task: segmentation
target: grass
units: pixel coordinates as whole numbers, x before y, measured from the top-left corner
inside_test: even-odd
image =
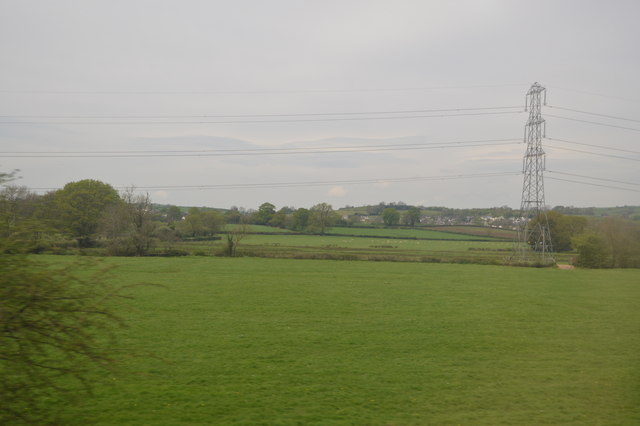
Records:
[[[88,418],[98,424],[163,425],[198,424],[345,424],[401,425],[410,424],[639,424],[640,416],[640,270],[561,270],[498,267],[494,266],[285,260],[281,259],[186,257],[182,258],[108,258],[105,263],[118,265],[116,280],[122,283],[154,282],[164,287],[134,287],[135,301],[123,313],[131,327],[123,332],[121,351],[142,354],[124,359],[121,375],[95,377],[111,385],[99,386],[95,398],[65,409],[69,424],[84,424]]]
[[[271,226],[251,224],[252,225],[247,225],[248,232],[253,233],[264,233],[271,234],[269,233],[282,234],[289,234],[294,232],[288,229],[280,228]],[[230,231],[236,228],[239,225],[231,224],[226,224],[223,228],[224,231]]]
[[[239,254],[246,256],[278,258],[352,260],[378,260],[409,262],[441,262],[460,263],[505,264],[512,248],[512,239],[505,239],[504,234],[490,228],[468,227],[450,227],[456,232],[449,232],[439,229],[411,228],[395,228],[339,227],[329,228],[327,235],[313,235],[293,232],[263,225],[250,225],[247,237],[243,238],[238,250]],[[225,252],[225,242],[223,238],[212,240],[195,240],[183,241],[173,245],[174,253],[201,255],[216,255]],[[235,225],[227,225],[225,230],[231,230]]]
[[[339,235],[365,237],[418,239],[449,240],[469,240],[498,241],[506,239],[513,240],[513,236],[511,231],[485,227],[459,226],[449,226],[429,228],[397,228],[375,227],[332,227],[327,230],[327,234],[332,235]],[[267,234],[292,234],[293,231],[286,229],[262,225],[249,225],[249,232],[258,234],[262,233]],[[237,225],[225,225],[224,230],[227,231],[231,230]]]
[[[459,233],[453,233],[442,230],[438,230],[419,228],[375,228],[353,227],[334,227],[326,231],[330,234],[369,237],[377,237],[398,238],[419,239],[448,240],[476,240],[497,241],[498,239],[486,236],[487,235],[479,236],[463,235]]]
[[[437,226],[432,228],[435,230],[439,230],[451,233],[456,233],[479,237],[487,237],[503,239],[513,241],[517,236],[515,230],[506,229],[483,226],[457,225],[451,226]]]
[[[297,258],[318,258],[352,260],[385,260],[423,262],[454,262],[501,263],[510,253],[512,243],[504,240],[484,239],[432,231],[401,229],[363,229],[369,235],[333,235],[279,234],[249,234],[242,240],[238,250],[241,255],[264,257]],[[177,243],[176,248],[195,254],[211,255],[222,252],[225,242],[220,240],[214,241],[193,241]],[[410,231],[410,235],[404,237],[392,238],[393,233],[398,231]],[[433,239],[415,238],[420,233],[427,235],[434,235],[439,238]],[[453,239],[445,239],[439,234],[453,236]],[[349,232],[354,228],[344,228]]]
[[[426,240],[382,238],[368,237],[326,235],[322,236],[312,235],[249,235],[242,244],[257,245],[280,244],[301,247],[309,247],[320,248],[324,247],[361,248],[403,248],[422,251],[439,251],[444,250],[467,251],[469,247],[482,248],[511,248],[513,243],[501,241]]]
[[[428,261],[450,261],[463,259],[480,262],[484,259],[487,262],[501,261],[508,253],[513,244],[505,242],[486,242],[439,240],[422,240],[379,238],[344,236],[316,236],[294,235],[288,236],[268,235],[253,235],[243,240],[240,251],[255,256],[267,257],[322,258],[362,260]]]

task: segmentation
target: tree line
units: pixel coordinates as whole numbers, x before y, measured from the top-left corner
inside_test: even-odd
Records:
[[[546,220],[549,225],[552,247],[554,252],[566,252],[575,251],[577,255],[575,262],[576,266],[591,268],[640,268],[640,222],[631,220],[618,216],[611,216],[600,218],[588,218],[581,216],[564,215],[554,210],[545,213],[545,217],[541,216],[534,219],[531,225],[535,225],[537,221]]]
[[[171,252],[175,243],[181,240],[220,239],[219,234],[227,235],[228,246],[222,254],[232,255],[248,224],[265,225],[288,229],[299,232],[323,234],[332,226],[340,222],[340,217],[328,203],[319,203],[308,209],[285,207],[277,210],[273,204],[265,202],[255,211],[248,211],[234,207],[224,212],[215,209],[192,207],[184,210],[176,206],[154,207],[148,194],[139,194],[132,188],[119,193],[110,185],[97,180],[87,179],[66,184],[62,189],[41,195],[31,192],[26,187],[7,185],[0,192],[0,236],[20,235],[34,242],[32,248],[34,252],[62,250],[72,247],[85,248],[101,247],[108,255],[135,256],[144,256],[156,250]]]
[[[25,187],[6,185],[0,192],[0,237],[20,235],[33,241],[32,248],[34,252],[44,251],[63,252],[67,249],[100,247],[107,255],[142,256],[153,253],[176,254],[176,242],[187,240],[226,239],[221,255],[233,256],[239,243],[248,231],[247,224],[264,225],[311,234],[325,234],[331,226],[352,224],[351,220],[341,217],[328,203],[319,203],[310,208],[277,207],[266,201],[255,212],[233,207],[227,211],[193,207],[186,209],[175,206],[154,207],[148,194],[137,193],[133,188],[119,193],[110,185],[96,180],[88,179],[66,184],[62,189],[41,195],[31,192]],[[562,214],[567,208],[550,210],[547,214],[554,251],[561,252],[577,251],[578,255],[575,261],[577,265],[587,267],[640,267],[640,222],[615,216],[597,218]],[[395,226],[401,224],[414,227],[419,224],[425,213],[421,208],[400,203],[380,203],[370,212],[379,215],[384,226]],[[512,215],[508,207],[485,209],[495,214]],[[458,210],[457,214],[470,214],[472,210]],[[441,212],[452,213],[455,209],[441,208]]]

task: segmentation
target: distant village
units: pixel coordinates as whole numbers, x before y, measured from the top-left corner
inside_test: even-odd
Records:
[[[460,216],[448,216],[444,215],[432,216],[422,215],[419,220],[419,224],[425,226],[449,226],[453,225],[482,226],[510,229],[517,228],[518,218],[514,217],[495,216],[487,215],[458,217]],[[353,224],[367,224],[374,225],[383,224],[383,218],[379,215],[347,215],[342,215],[342,219],[347,222]]]
[[[418,208],[421,212],[418,224],[425,226],[481,226],[505,229],[516,229],[520,220],[519,210],[506,206],[489,208],[457,209],[442,207],[411,206],[401,202],[394,203],[381,203],[373,206],[353,207],[348,206],[337,210],[343,221],[355,225],[361,225],[365,224],[376,225],[383,223],[382,213],[384,209],[391,208],[396,209],[400,214],[412,208]],[[605,217],[610,216],[618,216],[633,220],[640,220],[640,206],[605,207],[601,208],[589,207],[556,206],[548,209],[566,215]]]

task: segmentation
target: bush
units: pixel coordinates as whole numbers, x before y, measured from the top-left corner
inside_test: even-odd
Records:
[[[578,257],[576,261],[577,266],[588,268],[602,268],[611,267],[611,256],[604,240],[596,234],[592,233],[587,233],[574,238],[572,243],[578,252]]]

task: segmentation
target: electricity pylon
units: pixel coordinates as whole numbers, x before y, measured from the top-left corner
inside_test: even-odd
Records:
[[[545,169],[545,154],[542,148],[542,138],[545,137],[546,126],[541,114],[541,106],[546,104],[546,89],[537,82],[531,86],[526,95],[525,106],[525,111],[529,110],[529,117],[525,126],[524,142],[528,145],[523,160],[523,170],[524,178],[521,203],[517,245],[521,260],[526,261],[534,260],[546,265],[553,262],[551,239],[545,203],[543,173]]]

